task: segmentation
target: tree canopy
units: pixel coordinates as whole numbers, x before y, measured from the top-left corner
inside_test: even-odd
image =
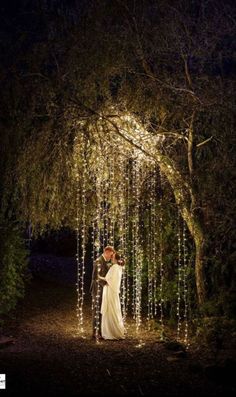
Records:
[[[98,129],[104,144],[111,130],[124,135],[118,120],[121,115],[128,114],[139,122],[150,137],[157,137],[159,143],[153,150],[153,155],[160,166],[173,190],[176,199],[195,241],[199,262],[196,266],[200,279],[205,271],[210,291],[215,280],[232,288],[234,230],[233,215],[236,203],[233,192],[235,182],[233,117],[235,106],[233,99],[234,85],[234,48],[235,16],[232,2],[200,1],[155,1],[141,2],[117,0],[113,2],[104,1],[76,2],[73,7],[65,2],[37,2],[33,5],[26,3],[17,9],[13,18],[6,17],[6,8],[1,31],[1,52],[3,56],[1,67],[1,181],[1,206],[3,214],[33,224],[35,230],[44,231],[46,227],[57,228],[66,225],[72,227],[75,214],[74,138],[84,132],[93,147]],[[203,279],[199,288],[204,294]],[[135,143],[129,135],[130,144]]]

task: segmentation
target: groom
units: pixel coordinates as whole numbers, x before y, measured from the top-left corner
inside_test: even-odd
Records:
[[[98,279],[98,276],[105,277],[108,271],[109,267],[109,263],[113,254],[115,251],[112,246],[108,246],[104,248],[103,254],[94,262],[93,268],[92,279],[90,289],[92,297],[92,320],[93,332],[92,336],[101,338],[101,314],[100,312],[102,300],[103,287],[106,283],[106,281]],[[99,312],[99,324],[96,320],[96,316]],[[100,326],[99,327],[96,334],[96,326]]]

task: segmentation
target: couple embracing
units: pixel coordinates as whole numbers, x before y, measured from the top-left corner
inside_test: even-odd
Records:
[[[94,263],[93,268],[91,287],[92,301],[93,335],[93,337],[101,339],[124,339],[124,326],[121,309],[120,298],[119,294],[122,275],[122,269],[124,265],[124,261],[118,253],[110,246],[106,246],[103,253]]]

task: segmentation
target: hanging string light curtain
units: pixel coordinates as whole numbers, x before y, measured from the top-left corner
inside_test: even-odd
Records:
[[[77,148],[76,167],[76,223],[77,245],[76,259],[77,263],[77,290],[78,294],[77,305],[78,329],[83,335],[84,329],[83,309],[84,303],[84,288],[86,245],[86,236],[88,232],[89,222],[91,222],[92,256],[92,261],[96,260],[106,245],[116,246],[121,254],[126,259],[121,286],[121,301],[123,317],[125,322],[130,309],[135,321],[137,334],[142,324],[143,308],[143,290],[144,260],[147,264],[147,319],[149,324],[151,319],[159,319],[160,325],[160,338],[164,340],[164,298],[165,270],[163,254],[163,205],[162,188],[163,176],[155,163],[147,159],[143,154],[127,149],[120,153],[116,146],[119,143],[111,138],[109,142],[110,146],[102,147],[102,154],[94,153],[92,176],[88,177],[88,170],[89,166],[86,151],[87,139],[83,133],[74,139]],[[180,212],[178,218],[177,298],[177,338],[181,339],[181,330],[184,325],[184,341],[188,344],[188,290],[187,286],[188,258],[186,239],[186,225],[182,222]],[[87,185],[92,181],[94,192],[95,212],[90,220],[87,211]],[[96,307],[96,329],[98,334],[100,326],[99,306],[92,301],[93,308]],[[146,181],[147,196],[143,197],[142,192],[144,181]],[[95,137],[96,144],[99,148],[100,139]],[[147,217],[146,224],[142,218],[143,214]],[[147,207],[143,206],[143,200],[147,200]],[[99,298],[100,290],[95,298]],[[141,208],[146,208],[144,212]]]

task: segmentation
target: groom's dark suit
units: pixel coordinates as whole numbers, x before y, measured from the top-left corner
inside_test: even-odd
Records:
[[[103,287],[106,283],[106,281],[98,279],[98,275],[102,277],[105,277],[108,271],[109,267],[109,262],[107,262],[103,256],[102,254],[98,259],[94,262],[93,267],[92,279],[90,289],[92,295],[93,305],[92,303],[93,308],[92,313],[93,335],[95,336],[96,332],[96,313],[99,313],[99,327],[98,334],[101,335],[101,314],[100,312],[102,300]]]

